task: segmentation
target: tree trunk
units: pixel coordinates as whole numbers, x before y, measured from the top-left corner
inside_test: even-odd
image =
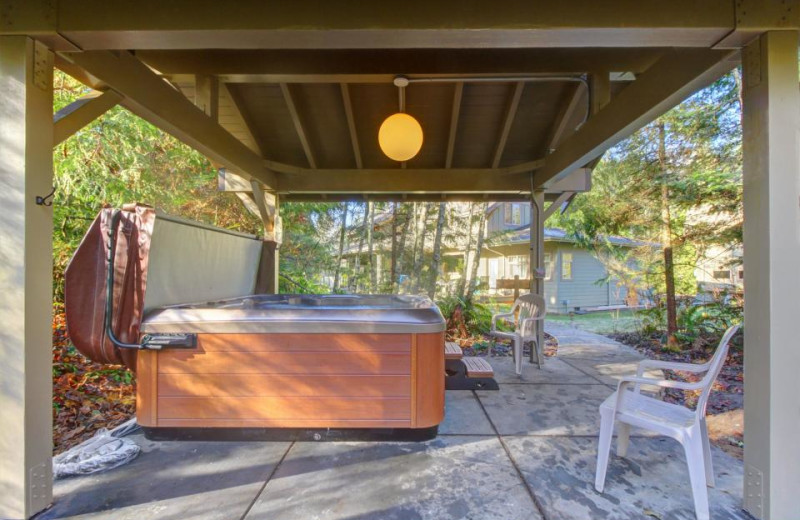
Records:
[[[674,265],[671,225],[671,214],[669,204],[668,172],[666,159],[665,130],[664,122],[660,122],[658,126],[659,142],[658,154],[661,180],[661,202],[662,230],[661,237],[663,250],[666,293],[667,327],[667,346],[674,347],[678,344],[675,335],[677,331],[677,308],[675,290]]]
[[[368,216],[369,206],[365,205],[365,211],[362,223],[359,229],[359,243],[355,261],[354,292],[359,292],[359,285],[361,274],[361,254],[362,254],[365,236],[365,229],[368,224]]]
[[[336,293],[339,289],[341,270],[341,263],[344,249],[346,234],[346,224],[349,205],[346,201],[342,205],[342,220],[339,241],[339,245],[333,285],[332,292]]]
[[[397,269],[398,273],[402,273],[404,266],[404,257],[408,234],[411,227],[411,219],[409,215],[409,207],[404,204],[405,210],[403,213],[403,228],[398,247]],[[399,291],[399,280],[395,277],[394,283]]]
[[[397,209],[398,202],[392,203],[391,246],[390,282],[390,290],[393,294],[396,289],[397,267],[397,253],[398,245],[397,241],[398,223],[399,215]]]
[[[485,235],[486,211],[489,203],[482,203],[479,207],[480,215],[478,225],[478,234],[475,253],[472,266],[472,272],[470,278],[468,293],[467,292],[466,300],[471,301],[478,286],[478,271],[482,248],[484,243]]]
[[[463,273],[459,283],[457,292],[459,297],[464,297],[467,290],[467,284],[469,280],[469,262],[472,245],[472,234],[475,204],[476,203],[470,203],[468,220],[467,225],[467,240],[465,245],[463,261]]]
[[[446,214],[446,204],[442,201],[439,205],[437,222],[436,227],[433,246],[433,255],[431,267],[431,272],[429,276],[429,283],[428,294],[431,299],[435,299],[436,288],[436,284],[439,273],[439,268],[441,261],[441,252],[442,238]]]
[[[369,216],[367,232],[368,252],[369,282],[369,291],[372,295],[376,293],[376,269],[375,260],[373,256],[373,249],[374,213],[375,211],[374,202],[367,202],[367,212]]]
[[[411,204],[412,225],[411,223],[412,238],[413,238],[411,255],[410,262],[412,269],[416,261],[417,252],[419,244],[419,213],[419,204],[415,202]]]
[[[413,286],[414,294],[418,292],[423,278],[422,273],[422,269],[424,260],[427,217],[430,203],[426,203],[421,205],[420,215],[417,222],[415,247],[416,251],[416,255],[414,259],[414,281]]]

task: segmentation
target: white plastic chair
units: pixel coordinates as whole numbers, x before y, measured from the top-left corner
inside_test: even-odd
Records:
[[[728,351],[730,341],[739,328],[738,324],[729,328],[723,336],[711,360],[704,364],[679,363],[645,360],[639,363],[636,376],[623,378],[618,385],[618,389],[600,405],[601,418],[595,486],[598,492],[603,492],[613,431],[615,422],[619,423],[617,451],[618,456],[625,457],[627,451],[631,426],[647,429],[678,440],[684,448],[688,465],[696,515],[699,520],[709,520],[708,496],[706,486],[715,486],[710,447],[705,417],[706,407],[712,387],[724,364]],[[683,406],[665,402],[640,393],[641,385],[688,390],[702,390],[695,411]],[[644,371],[651,368],[676,370],[706,374],[700,382],[691,383],[644,377]]]
[[[538,344],[535,328],[535,322],[543,320],[546,314],[545,301],[539,294],[530,293],[519,296],[510,312],[493,315],[490,335],[502,339],[508,339],[512,341],[516,374],[521,376],[522,364],[523,346],[525,342],[532,341],[531,360],[535,357],[538,367],[542,369],[543,359],[543,346]],[[513,323],[517,311],[519,311],[514,332],[506,332],[497,330],[497,322],[501,319]]]

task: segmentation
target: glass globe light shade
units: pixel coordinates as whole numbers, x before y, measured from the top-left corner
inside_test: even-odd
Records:
[[[423,144],[423,134],[422,127],[416,119],[405,113],[395,113],[387,118],[380,126],[378,137],[380,148],[387,157],[399,162],[408,161],[417,155]]]

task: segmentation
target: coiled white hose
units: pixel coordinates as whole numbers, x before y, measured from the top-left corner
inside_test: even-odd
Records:
[[[123,437],[138,430],[135,417],[110,431],[104,428],[98,431],[93,437],[53,458],[53,475],[54,479],[78,475],[84,475],[115,468],[123,465],[134,459],[140,453],[141,449],[134,441]]]

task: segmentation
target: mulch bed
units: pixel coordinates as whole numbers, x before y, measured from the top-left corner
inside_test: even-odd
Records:
[[[76,350],[69,340],[66,327],[63,305],[56,304],[54,308],[53,335],[53,388],[54,454],[58,454],[91,437],[101,428],[111,429],[129,419],[135,415],[135,375],[122,366],[100,364],[90,361]]]
[[[492,351],[492,356],[512,356],[512,348],[509,341],[499,341],[487,335],[477,337],[458,338],[454,340],[462,347],[465,356],[488,356],[490,347]],[[550,357],[555,356],[557,352],[558,342],[553,336],[545,333],[545,345],[544,352],[545,356]],[[524,354],[528,354],[530,344],[526,344],[523,349]]]

